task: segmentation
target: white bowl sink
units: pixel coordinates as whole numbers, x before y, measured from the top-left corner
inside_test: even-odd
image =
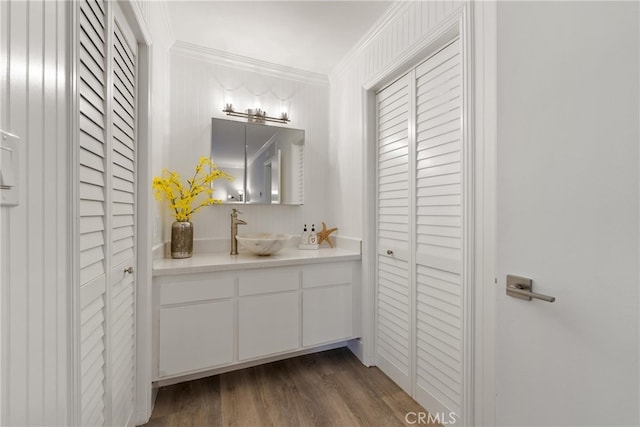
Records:
[[[289,239],[288,235],[276,233],[247,233],[249,234],[237,235],[236,237],[242,248],[256,255],[263,256],[271,255],[281,250]]]

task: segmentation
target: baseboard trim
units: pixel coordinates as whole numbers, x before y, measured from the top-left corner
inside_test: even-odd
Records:
[[[153,384],[154,388],[162,387],[188,381],[195,380],[224,373],[247,368],[300,356],[349,346],[348,345],[349,341],[342,341],[317,347],[300,350],[299,351],[276,355],[265,358],[245,362],[199,372],[163,379],[156,380]]]
[[[352,353],[358,358],[363,365],[369,367],[374,365],[366,363],[364,356],[364,346],[361,339],[355,339],[348,342],[347,346]]]

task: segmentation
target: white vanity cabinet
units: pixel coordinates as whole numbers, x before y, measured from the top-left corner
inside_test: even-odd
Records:
[[[309,351],[330,344],[359,337],[357,320],[360,261],[334,261],[321,263],[227,271],[198,272],[191,274],[163,275],[154,277],[155,323],[157,330],[155,334],[157,354],[155,380],[162,380],[205,372],[209,374],[245,366]]]

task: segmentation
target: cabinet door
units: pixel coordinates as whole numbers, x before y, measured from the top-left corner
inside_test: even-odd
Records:
[[[299,294],[298,291],[274,294],[245,297],[239,299],[239,356],[240,360],[255,358],[297,349],[299,345],[300,324]]]
[[[303,293],[303,346],[310,346],[350,338],[353,333],[352,285],[343,285],[324,288],[305,289]]]
[[[233,301],[229,300],[183,306],[160,308],[160,342],[159,375],[163,377],[190,372],[233,362],[234,332],[233,322],[234,316]]]

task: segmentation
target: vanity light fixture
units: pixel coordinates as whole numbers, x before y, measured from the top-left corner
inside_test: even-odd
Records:
[[[248,109],[246,113],[242,112],[238,112],[234,111],[232,103],[227,103],[222,111],[226,113],[228,116],[241,117],[246,118],[250,122],[264,123],[265,121],[281,123],[287,124],[286,123],[290,122],[289,115],[285,112],[282,113],[279,118],[275,117],[267,116],[266,112],[259,108],[255,109]]]

